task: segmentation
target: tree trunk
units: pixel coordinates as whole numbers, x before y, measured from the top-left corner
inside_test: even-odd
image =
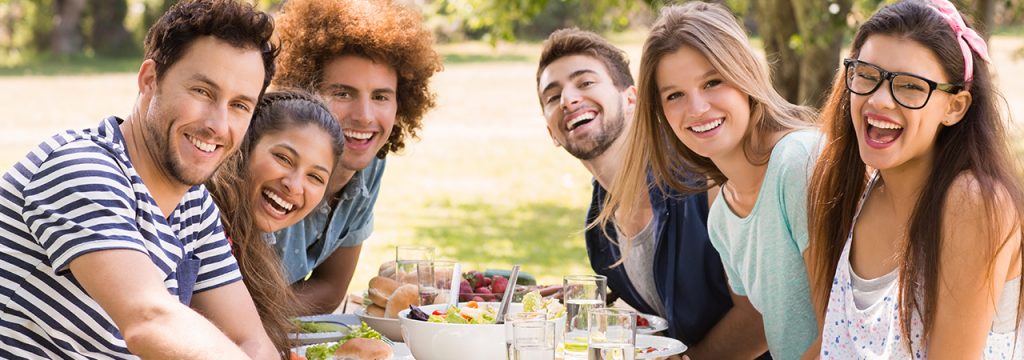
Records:
[[[93,0],[89,2],[91,14],[93,18],[91,44],[96,53],[102,55],[127,55],[136,49],[130,32],[125,28],[124,23],[128,8],[126,0]]]
[[[813,0],[757,0],[754,4],[757,8],[766,55],[773,69],[773,82],[775,87],[784,98],[793,103],[811,106],[816,108],[822,106],[838,66],[843,37],[846,26],[846,17],[850,9],[852,0],[833,0],[829,1]]]
[[[783,97],[792,102],[796,101],[799,95],[800,79],[800,62],[796,52],[790,45],[790,40],[798,31],[792,7],[789,0],[758,0],[753,3],[755,13],[759,14],[759,24],[766,56],[769,64],[772,69],[772,80],[776,89]]]
[[[800,56],[801,70],[798,103],[818,108],[824,103],[839,65],[840,52],[846,27],[846,17],[851,7],[851,0],[835,0],[828,2],[823,2],[819,0],[792,1],[802,42],[798,52]]]
[[[55,0],[54,4],[55,8],[54,25],[50,40],[50,50],[54,55],[65,56],[80,52],[82,50],[83,42],[81,23],[83,11],[85,7],[85,0]]]

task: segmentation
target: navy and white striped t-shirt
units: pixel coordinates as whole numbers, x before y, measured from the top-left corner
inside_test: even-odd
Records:
[[[120,333],[106,312],[83,290],[69,270],[69,265],[77,256],[99,250],[130,249],[146,253],[165,276],[164,283],[170,294],[178,296],[185,305],[192,294],[238,281],[241,277],[222,230],[217,210],[204,186],[194,186],[187,192],[170,217],[166,220],[128,158],[117,118],[109,117],[96,128],[59,133],[39,145],[0,178],[0,358],[85,358],[106,359],[132,358]],[[198,274],[184,270],[189,267],[198,268]]]

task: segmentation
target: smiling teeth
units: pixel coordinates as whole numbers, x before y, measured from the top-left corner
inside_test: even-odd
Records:
[[[596,116],[596,114],[592,112],[587,112],[585,113],[580,115],[575,118],[570,120],[568,124],[568,129],[572,129],[576,126],[575,125],[583,121],[593,120]]]
[[[872,126],[877,128],[886,129],[903,129],[903,127],[897,124],[891,122],[885,121],[881,121],[872,119],[868,119],[867,122]]]
[[[195,146],[199,149],[204,152],[212,152],[216,149],[216,145],[203,142],[191,136],[187,136],[187,139]]]
[[[724,122],[721,118],[716,120],[702,125],[692,126],[691,129],[695,132],[701,133],[706,132],[718,127]]]
[[[273,201],[282,208],[286,209],[286,211],[290,211],[294,206],[294,205],[285,201],[278,196],[272,192],[268,190],[264,190],[263,194]]]
[[[373,132],[359,132],[351,130],[345,130],[344,133],[345,136],[360,140],[364,140],[369,139],[373,136]]]

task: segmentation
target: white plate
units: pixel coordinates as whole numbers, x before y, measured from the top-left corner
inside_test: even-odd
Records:
[[[637,334],[635,348],[642,351],[636,354],[636,359],[648,359],[664,357],[683,353],[688,347],[678,340],[666,337],[650,335],[641,335]],[[644,352],[644,350],[650,346],[657,350],[650,352]]]
[[[393,353],[393,360],[415,360],[412,355],[408,347],[403,343],[399,342],[395,342],[392,347]],[[298,347],[293,349],[299,356],[305,357],[305,350],[313,344]]]
[[[636,334],[641,334],[648,335],[663,331],[668,329],[669,325],[667,320],[661,317],[655,315],[638,313],[638,316],[642,317],[648,320],[650,326],[646,327],[637,327]]]
[[[299,344],[304,345],[314,344],[337,341],[349,332],[346,328],[345,330],[334,332],[310,333],[292,333],[291,336],[297,340]],[[352,324],[351,321],[345,321],[345,317],[339,314],[328,314],[324,315],[303,316],[296,318],[300,321],[305,322],[311,322],[333,324],[337,324],[344,328],[345,325],[352,326],[359,326],[360,324]]]

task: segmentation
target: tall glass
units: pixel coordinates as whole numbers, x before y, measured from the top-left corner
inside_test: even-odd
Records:
[[[522,320],[513,322],[512,326],[513,330],[513,360],[553,360],[555,357],[555,323],[545,320]]]
[[[537,312],[524,312],[510,313],[506,314],[504,321],[506,346],[507,360],[515,360],[515,354],[513,348],[513,323],[520,321],[547,320],[547,314],[544,310]]]
[[[579,360],[587,358],[588,339],[588,319],[592,310],[605,307],[607,277],[600,275],[570,275],[563,278],[563,299],[566,305],[566,321],[564,338],[564,359],[569,360]]]
[[[634,360],[635,354],[636,318],[637,314],[634,310],[615,308],[592,309],[589,317],[588,360]]]
[[[455,262],[451,260],[435,260],[431,262],[421,262],[417,264],[417,274],[420,296],[422,305],[433,304],[442,304],[448,302],[448,294],[450,289],[454,266]]]
[[[429,276],[432,280],[433,272],[433,266],[434,248],[426,246],[412,246],[404,245],[396,247],[395,279],[400,283],[405,284],[413,284],[418,286],[420,282],[419,274],[421,270],[425,272],[429,271],[429,275],[425,274],[425,279]],[[422,302],[416,305],[422,305]]]

